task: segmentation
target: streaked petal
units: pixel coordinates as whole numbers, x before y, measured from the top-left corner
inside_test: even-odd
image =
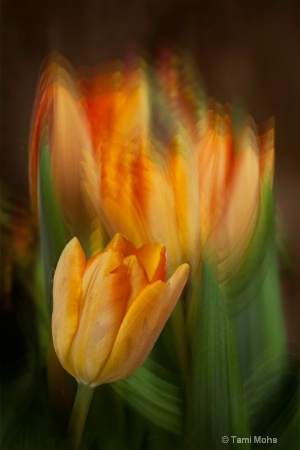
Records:
[[[84,201],[82,193],[82,183],[84,180],[85,186],[85,191],[89,191],[88,184],[88,180],[83,179],[84,172],[82,166],[86,160],[86,151],[91,155],[93,151],[86,117],[82,109],[78,107],[75,89],[68,78],[68,84],[66,88],[64,84],[55,84],[54,89],[53,115],[52,117],[50,130],[54,130],[51,134],[51,164],[57,191],[63,207],[68,211],[66,215],[72,218],[72,223],[78,223],[82,222],[83,216],[82,206]]]
[[[176,206],[175,210],[178,234],[182,255],[182,261],[190,260],[189,261],[197,259],[197,253],[196,249],[200,249],[200,222],[199,224],[200,207],[198,187],[198,178],[196,161],[192,152],[188,144],[188,139],[185,140],[180,134],[173,139],[171,146],[171,159],[169,167],[170,169],[172,184]]]
[[[251,239],[256,223],[260,205],[260,163],[259,159],[257,141],[253,132],[250,128],[244,130],[240,143],[240,150],[237,155],[232,178],[232,182],[228,199],[228,205],[222,222],[218,231],[217,240],[217,250],[219,253],[219,259],[225,263],[223,265],[227,272],[233,264],[236,266],[243,255]]]
[[[63,251],[56,268],[53,285],[53,303],[52,330],[54,345],[56,352],[65,369],[75,376],[72,364],[70,364],[68,354],[75,335],[78,329],[79,323],[79,307],[82,295],[82,278],[86,264],[86,258],[78,240],[74,237],[67,245]]]
[[[178,264],[181,259],[181,252],[176,223],[176,205],[169,171],[166,162],[159,151],[149,144],[143,151],[139,160],[138,175],[138,192],[139,200],[145,221],[145,226],[147,233],[147,238],[141,244],[148,241],[159,242],[163,242],[167,249],[173,270]],[[159,210],[159,220],[157,214]]]
[[[201,204],[200,217],[202,241],[205,241],[209,235],[216,227],[220,222],[227,200],[227,195],[230,179],[230,173],[233,162],[233,150],[231,125],[229,116],[222,117],[214,112],[211,117],[212,123],[211,125],[212,129],[207,132],[198,149],[199,192]]]

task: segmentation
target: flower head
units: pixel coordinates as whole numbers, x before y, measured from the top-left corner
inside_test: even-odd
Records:
[[[46,67],[39,82],[33,115],[30,145],[30,161],[29,165],[31,198],[33,209],[40,222],[45,209],[45,203],[49,202],[50,190],[53,194],[54,200],[68,237],[79,236],[82,241],[88,241],[87,237],[92,231],[97,218],[97,225],[101,228],[101,222],[94,208],[98,197],[90,198],[98,183],[98,179],[93,156],[93,148],[89,123],[84,110],[80,103],[80,98],[72,68],[62,56],[56,54],[50,56]],[[46,221],[51,222],[52,218],[47,216]],[[85,243],[85,249],[89,246]]]
[[[124,236],[117,234],[103,252],[86,261],[85,255],[78,240],[74,238],[67,244],[59,260],[54,277],[52,329],[55,350],[62,366],[80,382],[93,386],[118,380],[129,376],[143,364],[171,313],[187,280],[189,269],[187,264],[181,265],[166,283],[166,250],[163,245],[154,243],[146,244],[137,249]]]

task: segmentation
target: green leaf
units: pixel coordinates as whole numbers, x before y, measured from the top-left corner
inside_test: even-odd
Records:
[[[253,375],[248,379],[244,389],[245,393],[245,400],[248,413],[251,432],[252,436],[269,436],[278,439],[281,434],[295,413],[299,399],[299,375],[297,366],[298,362],[291,360],[278,358],[272,360],[266,361],[262,366],[257,368]],[[265,445],[261,445],[263,449]]]
[[[52,308],[52,285],[54,272],[60,255],[63,249],[71,237],[64,223],[63,218],[53,184],[52,176],[50,167],[49,148],[47,141],[41,150],[38,186],[39,212],[40,229],[41,241],[42,255],[44,263],[46,286],[51,312]]]
[[[278,272],[274,242],[273,247],[269,249],[269,266],[266,274],[257,281],[257,287],[253,292],[253,298],[246,308],[233,318],[233,324],[238,345],[240,365],[243,382],[247,413],[253,435],[279,437],[289,420],[294,408],[293,404],[297,395],[299,380],[295,370],[291,370],[290,362],[287,356],[284,316],[281,299]]]
[[[176,383],[176,376],[152,361],[149,357],[142,367],[134,374],[128,378],[112,384],[112,386],[116,392],[123,396],[130,405],[143,416],[158,426],[175,434],[181,435],[183,431],[182,426],[183,391]]]
[[[295,396],[297,404],[297,410],[292,418],[289,423],[283,434],[282,434],[278,440],[278,448],[286,449],[291,450],[299,450],[300,434],[300,429],[299,425],[300,421],[300,390],[298,385],[298,390]],[[298,377],[299,380],[299,374]],[[298,363],[299,365],[299,360]]]
[[[4,425],[2,430],[1,448],[8,450],[36,450],[41,449],[45,450],[60,449],[61,435],[55,422],[50,400],[47,394],[47,389],[43,372],[35,375],[35,379],[32,379],[30,371],[22,376],[17,378],[8,384],[2,385],[2,393],[4,393],[4,399],[2,399],[3,411],[2,425]]]
[[[270,185],[265,183],[262,193],[261,207],[255,231],[248,248],[246,249],[243,261],[240,264],[231,274],[225,276],[223,283],[229,299],[230,313],[237,314],[251,302],[255,297],[253,294],[259,290],[268,270],[270,262],[270,252],[274,247],[275,226],[274,225],[274,203],[273,196]]]
[[[244,402],[242,393],[235,345],[229,319],[227,299],[225,293],[220,287],[214,272],[208,263],[204,260],[203,265],[201,297],[198,299],[201,305],[198,309],[197,324],[192,345],[192,364],[190,384],[188,388],[186,450],[217,450],[222,448],[222,436],[228,436],[249,437],[245,415]],[[225,448],[243,450],[250,447],[247,443],[234,443],[231,439]]]
[[[253,274],[254,279],[250,287],[244,292],[246,307],[233,317],[233,326],[238,346],[239,358],[243,379],[247,379],[256,369],[271,360],[284,356],[286,353],[286,342],[284,320],[281,299],[277,265],[274,246],[268,253],[269,268],[265,274]]]

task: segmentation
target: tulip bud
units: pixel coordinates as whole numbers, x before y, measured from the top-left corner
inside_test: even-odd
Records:
[[[166,283],[166,250],[163,245],[155,243],[145,244],[137,250],[130,241],[118,233],[103,252],[86,261],[85,255],[77,238],[73,238],[66,246],[59,260],[54,277],[52,329],[55,350],[62,366],[80,382],[94,387],[100,384],[116,381],[132,374],[141,366],[149,354],[172,311],[188,278],[189,267],[186,263],[179,267],[170,279]]]

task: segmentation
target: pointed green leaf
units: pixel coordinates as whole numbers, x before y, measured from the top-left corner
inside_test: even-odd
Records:
[[[274,239],[269,246],[266,258],[269,264],[264,273],[253,272],[252,290],[248,288],[244,295],[249,297],[243,310],[233,318],[233,325],[238,345],[239,358],[246,402],[246,407],[252,432],[256,435],[268,435],[274,437],[278,437],[285,426],[290,413],[299,381],[296,375],[291,372],[288,362],[284,318],[281,297]]]
[[[186,449],[215,450],[222,448],[222,437],[226,436],[230,438],[226,448],[243,450],[250,448],[247,443],[236,443],[229,437],[234,436],[242,438],[249,437],[245,415],[236,351],[228,314],[228,307],[225,292],[221,290],[216,277],[211,267],[204,260],[203,265],[201,298],[199,298],[200,306],[198,310],[197,325],[192,346],[192,364],[190,385],[188,391]]]

